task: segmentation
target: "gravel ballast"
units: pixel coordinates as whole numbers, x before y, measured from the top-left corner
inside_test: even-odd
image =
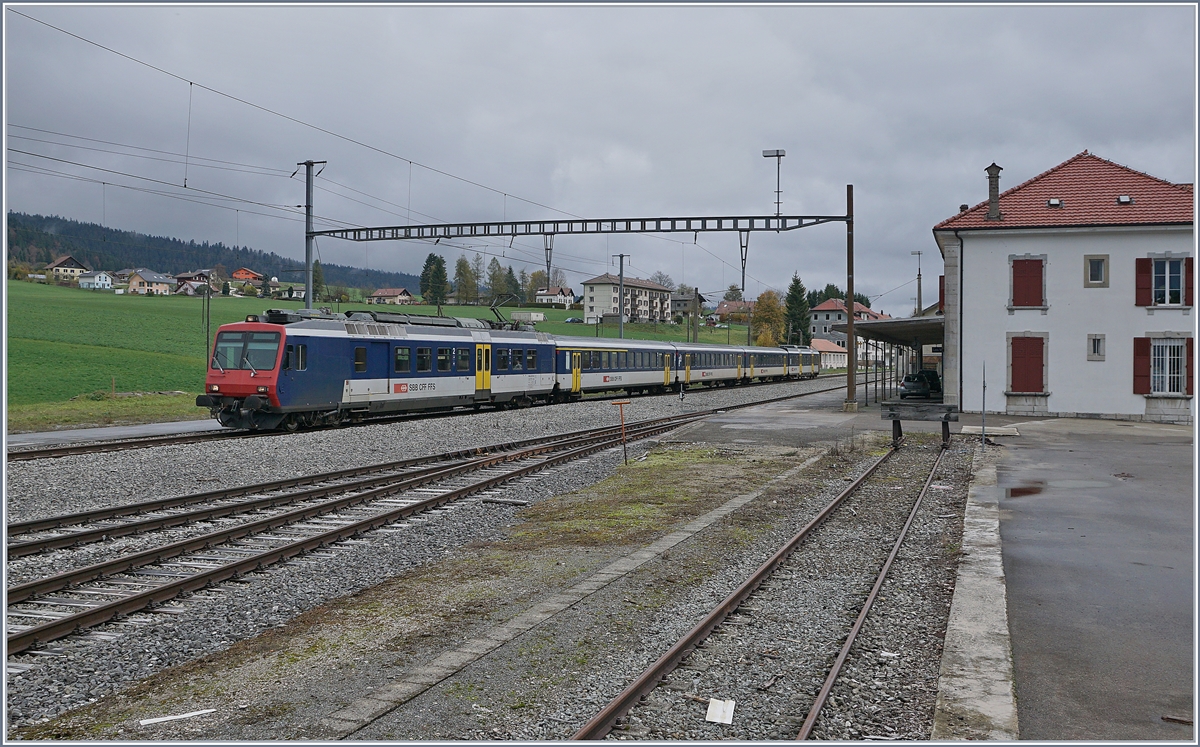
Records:
[[[63,656],[20,656],[35,668],[9,677],[9,727],[43,720],[112,692],[157,671],[226,648],[234,642],[269,630],[302,611],[369,586],[415,565],[433,562],[463,545],[495,534],[497,515],[512,515],[514,508],[475,502],[453,506],[411,522],[414,531],[372,533],[368,544],[346,543],[332,551],[196,595],[183,602],[185,614],[140,614],[111,629],[137,631],[108,641],[65,639],[49,646]],[[197,491],[370,464],[618,423],[617,409],[604,400],[513,411],[486,411],[472,415],[210,444],[192,444],[15,463],[7,467],[7,512],[11,522]],[[830,381],[820,380],[754,387],[689,392],[685,402],[671,396],[635,398],[626,408],[626,421],[654,418],[828,388]],[[604,478],[617,465],[617,456],[609,452],[506,489],[506,496],[520,498],[526,489],[529,501]],[[320,565],[321,574],[312,574],[312,563]]]

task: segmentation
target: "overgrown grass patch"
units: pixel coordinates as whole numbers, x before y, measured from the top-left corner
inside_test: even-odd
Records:
[[[48,402],[16,405],[10,404],[7,413],[7,429],[8,433],[35,432],[66,428],[179,421],[210,418],[209,410],[195,406],[196,393],[174,394],[145,393],[141,396],[112,397],[106,393],[99,393],[95,399],[88,396],[65,402]]]

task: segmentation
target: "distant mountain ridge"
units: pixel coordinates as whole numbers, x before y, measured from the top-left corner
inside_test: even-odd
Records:
[[[304,262],[245,247],[229,247],[221,243],[195,242],[119,230],[59,217],[9,212],[8,217],[8,254],[10,259],[35,264],[46,264],[65,254],[70,254],[94,270],[112,271],[140,267],[173,274],[223,265],[229,274],[240,267],[247,267],[268,277],[278,277],[280,283],[304,283]],[[415,275],[321,263],[325,285],[364,288],[408,288],[415,296],[419,291],[419,277]]]

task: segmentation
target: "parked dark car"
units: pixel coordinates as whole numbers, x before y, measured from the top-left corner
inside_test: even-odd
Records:
[[[918,374],[914,373],[905,375],[899,386],[899,396],[901,400],[907,397],[919,396],[927,398],[930,397],[931,390],[928,381]]]
[[[942,388],[939,375],[936,371],[925,369],[917,372],[905,375],[899,387],[899,395],[901,399],[912,396],[919,396],[927,398],[942,392]]]
[[[574,317],[565,319],[565,323],[583,323],[583,319]]]
[[[936,394],[942,393],[942,387],[939,374],[934,370],[928,369],[918,370],[916,375],[924,379],[929,385],[930,392]]]

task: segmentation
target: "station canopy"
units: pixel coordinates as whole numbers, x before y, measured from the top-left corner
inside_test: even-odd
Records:
[[[944,340],[944,316],[929,316],[903,319],[889,319],[865,321],[856,320],[854,324],[855,337],[863,339],[882,342],[905,347],[914,347],[920,345],[942,345]],[[832,330],[845,334],[848,326],[844,323],[832,325]]]

